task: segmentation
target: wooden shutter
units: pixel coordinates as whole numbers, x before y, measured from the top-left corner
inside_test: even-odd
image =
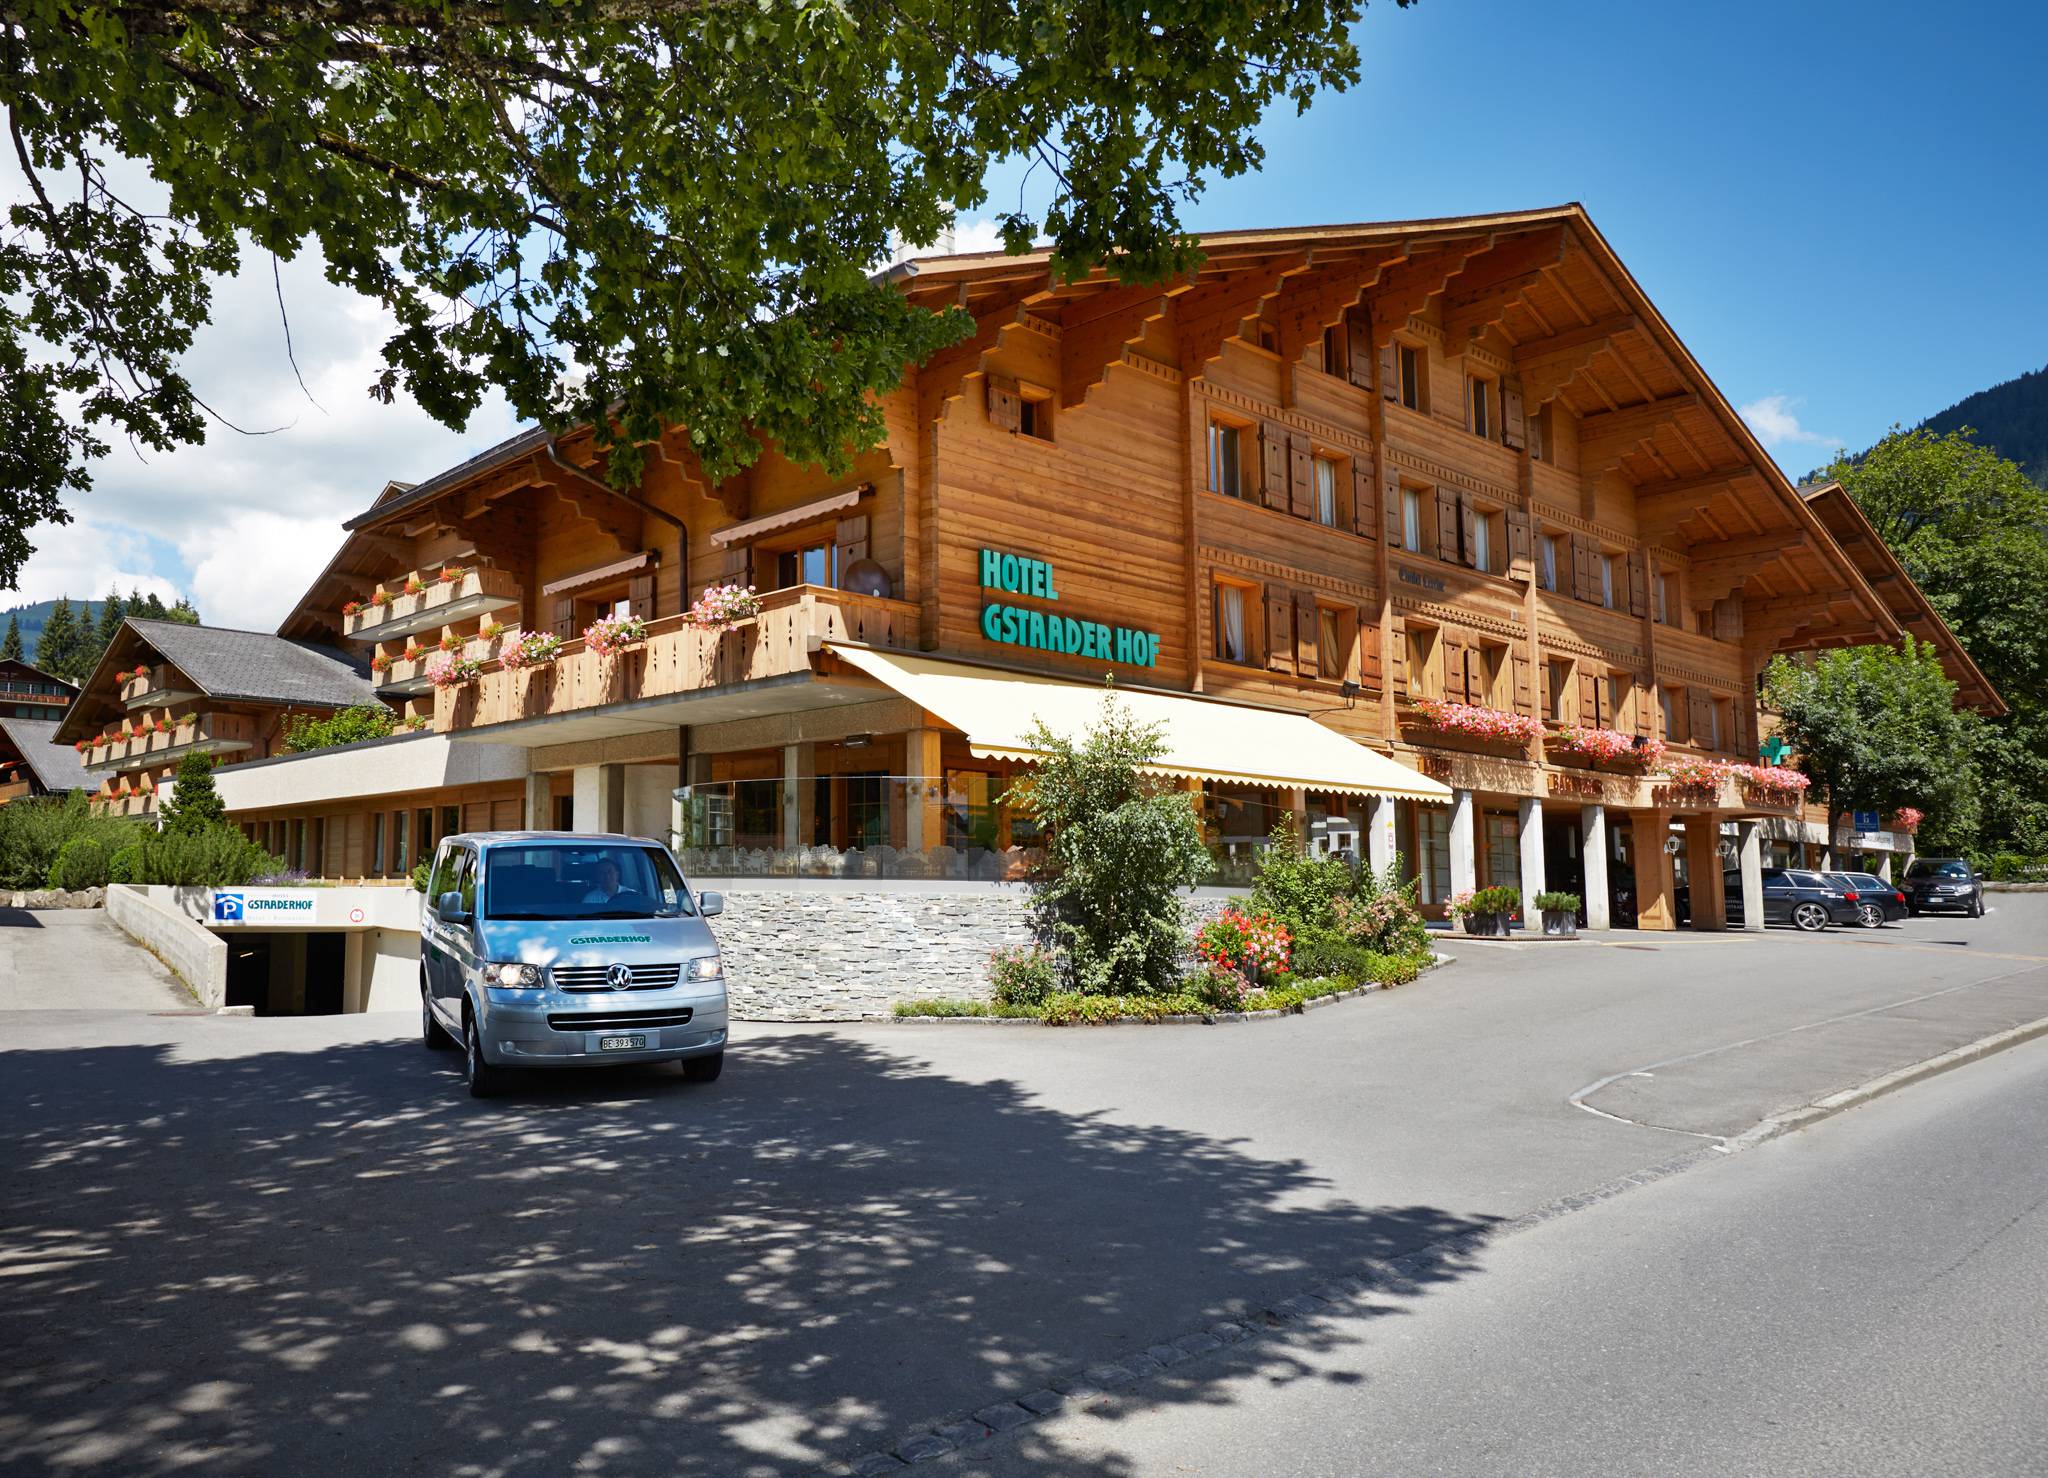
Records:
[[[554,601],[551,619],[551,629],[554,634],[566,640],[571,639],[576,635],[575,626],[574,601],[569,598],[558,598]]]
[[[1267,667],[1276,671],[1291,671],[1294,665],[1293,606],[1291,593],[1281,586],[1267,585],[1265,591]]]
[[[1315,515],[1314,463],[1312,442],[1306,435],[1296,432],[1289,436],[1289,507],[1294,516],[1312,519]]]
[[[1713,718],[1713,702],[1711,694],[1695,689],[1689,691],[1689,738],[1696,744],[1704,743],[1712,738]]]
[[[1288,501],[1289,461],[1288,437],[1286,431],[1275,423],[1262,422],[1259,433],[1262,500],[1265,506],[1272,508],[1286,508]]]
[[[1656,711],[1658,706],[1652,680],[1639,673],[1635,680],[1633,695],[1633,728],[1638,735],[1651,736],[1655,733]]]
[[[1730,595],[1714,602],[1711,613],[1712,631],[1714,639],[1724,641],[1740,641],[1743,636],[1742,602],[1740,595]]]
[[[1533,686],[1529,660],[1518,654],[1512,657],[1513,685],[1513,708],[1515,712],[1526,715],[1533,715],[1537,712],[1533,705]]]
[[[1501,388],[1502,422],[1502,440],[1507,447],[1520,451],[1527,447],[1527,419],[1523,395],[1518,384],[1504,381]]]
[[[1444,561],[1455,563],[1460,559],[1459,537],[1461,525],[1459,495],[1452,489],[1440,487],[1436,491],[1437,556]]]
[[[1371,389],[1373,356],[1368,316],[1357,307],[1346,311],[1344,323],[1348,349],[1348,377],[1353,384],[1367,390]]]
[[[1648,577],[1646,557],[1641,551],[1627,554],[1628,607],[1632,615],[1643,616],[1649,612]]]
[[[1399,346],[1391,342],[1380,347],[1378,358],[1382,397],[1388,401],[1398,403],[1401,395],[1399,372]]]
[[[1022,413],[1022,401],[1017,380],[1011,376],[991,374],[987,377],[988,411],[991,424],[998,429],[1014,432],[1021,431]]]
[[[1378,502],[1374,494],[1373,469],[1369,458],[1355,455],[1352,459],[1352,525],[1355,532],[1366,537],[1378,537],[1380,528]]]
[[[1477,541],[1476,536],[1477,512],[1469,498],[1459,495],[1459,517],[1463,562],[1477,569]]]
[[[629,582],[628,598],[630,614],[643,620],[652,620],[655,616],[655,600],[656,578],[652,572],[633,576]]]
[[[1597,553],[1586,536],[1574,533],[1570,536],[1573,559],[1572,593],[1576,599],[1598,602],[1599,597],[1599,579],[1596,561]]]
[[[1583,668],[1577,673],[1577,722],[1588,727],[1597,725],[1599,709],[1598,682],[1595,674]]]
[[[1396,475],[1389,474],[1385,486],[1384,515],[1387,541],[1390,549],[1403,548],[1404,526],[1404,507],[1405,501],[1402,487]]]
[[[1297,676],[1313,678],[1320,676],[1320,627],[1318,607],[1314,593],[1307,591],[1295,591],[1295,655]],[[1343,674],[1332,673],[1326,675],[1337,679]]]
[[[870,521],[868,515],[852,515],[838,520],[835,527],[836,560],[839,579],[843,585],[847,569],[855,562],[869,558],[869,535]]]
[[[1540,692],[1540,715],[1547,719],[1555,704],[1554,680],[1555,664],[1547,659],[1540,663],[1537,675]]]
[[[1464,641],[1447,630],[1440,630],[1437,637],[1438,657],[1441,667],[1442,680],[1441,691],[1444,698],[1449,701],[1462,703],[1470,701],[1467,686],[1467,651]]]
[[[1364,686],[1378,688],[1382,687],[1382,667],[1379,629],[1373,619],[1373,613],[1361,607],[1357,614],[1356,626],[1361,680]]]

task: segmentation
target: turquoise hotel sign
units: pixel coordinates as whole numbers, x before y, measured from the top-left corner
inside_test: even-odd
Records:
[[[985,601],[981,615],[982,634],[992,642],[1143,667],[1156,666],[1162,637],[1156,632],[1116,626],[998,601]],[[981,589],[1047,601],[1060,600],[1051,563],[1002,551],[982,548],[979,559]]]

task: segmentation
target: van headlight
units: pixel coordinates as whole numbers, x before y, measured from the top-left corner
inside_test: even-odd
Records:
[[[532,964],[514,962],[486,963],[481,972],[485,984],[503,987],[520,988],[533,988],[539,986],[541,975],[540,967]]]
[[[723,978],[722,956],[717,955],[696,957],[689,962],[687,978],[692,981],[703,981],[718,980]]]

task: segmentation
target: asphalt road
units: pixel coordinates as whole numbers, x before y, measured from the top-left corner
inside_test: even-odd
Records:
[[[1818,1475],[2038,1474],[2048,1470],[2048,1040],[2037,1040],[1838,1118],[1499,1241],[1460,1282],[1412,1297],[1373,1295],[1345,1314],[1274,1331],[1258,1341],[1171,1371],[1120,1397],[1102,1398],[933,1465],[938,1474],[1407,1475],[1749,1474]]]
[[[902,1435],[1446,1237],[1470,1233],[1711,1148],[1710,1138],[1994,1029],[2048,1016],[2048,896],[2008,896],[1987,920],[1917,920],[1878,935],[1616,936],[1595,945],[1452,945],[1459,961],[1406,989],[1267,1024],[1207,1028],[759,1027],[741,1032],[721,1082],[696,1088],[663,1071],[554,1076],[490,1104],[465,1099],[452,1058],[417,1046],[411,1015],[252,1020],[82,1008],[160,983],[140,962],[79,973],[65,932],[0,926],[0,953],[58,1009],[7,1011],[0,1033],[0,1467],[27,1473],[270,1473],[741,1474],[800,1471],[891,1445]],[[1483,1259],[1462,1257],[1425,1276],[1438,1293],[1475,1281]]]

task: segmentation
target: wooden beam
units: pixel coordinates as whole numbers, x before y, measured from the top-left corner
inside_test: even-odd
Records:
[[[1633,315],[1623,315],[1557,333],[1517,347],[1515,356],[1527,405],[1533,410],[1557,398],[1604,353],[1611,351],[1618,336],[1640,330],[1640,321]]]
[[[1225,342],[1237,336],[1245,319],[1260,313],[1266,300],[1277,295],[1291,277],[1308,270],[1310,258],[1305,251],[1271,264],[1250,268],[1198,286],[1176,298],[1175,310],[1182,371],[1190,376],[1200,374],[1207,363],[1221,356]]]
[[[1582,474],[1595,472],[1613,467],[1681,413],[1698,407],[1700,397],[1694,392],[1684,392],[1605,412],[1596,412],[1580,419],[1579,455]]]
[[[1687,478],[1640,484],[1635,488],[1635,501],[1639,524],[1644,527],[1674,528],[1679,521],[1699,511],[1723,492],[1741,492],[1752,486],[1759,492],[1764,488],[1762,474],[1749,465],[1715,471]]]
[[[1447,291],[1442,322],[1449,354],[1460,354],[1468,341],[1481,335],[1488,326],[1498,322],[1564,259],[1565,229],[1561,226],[1511,239],[1470,260]]]
[[[1744,536],[1700,543],[1690,546],[1687,552],[1693,569],[1729,561],[1753,560],[1762,561],[1804,544],[1804,532],[1797,529],[1780,529],[1761,534]]]
[[[1121,360],[1126,347],[1142,340],[1148,324],[1166,316],[1174,295],[1188,290],[1186,283],[1163,290],[1157,284],[1143,287],[1114,289],[1086,302],[1086,314],[1062,322],[1059,352],[1061,367],[1059,402],[1062,407],[1081,405],[1089,389],[1104,380],[1109,366]]]
[[[1430,299],[1443,292],[1467,263],[1487,249],[1493,239],[1489,236],[1410,258],[1385,272],[1368,300],[1376,347],[1385,345],[1408,318],[1423,310]]]
[[[1361,303],[1385,272],[1405,259],[1405,254],[1397,253],[1378,260],[1351,259],[1321,266],[1288,280],[1269,309],[1277,330],[1280,356],[1285,363],[1296,362],[1308,346],[1327,329],[1341,325],[1347,310]]]

